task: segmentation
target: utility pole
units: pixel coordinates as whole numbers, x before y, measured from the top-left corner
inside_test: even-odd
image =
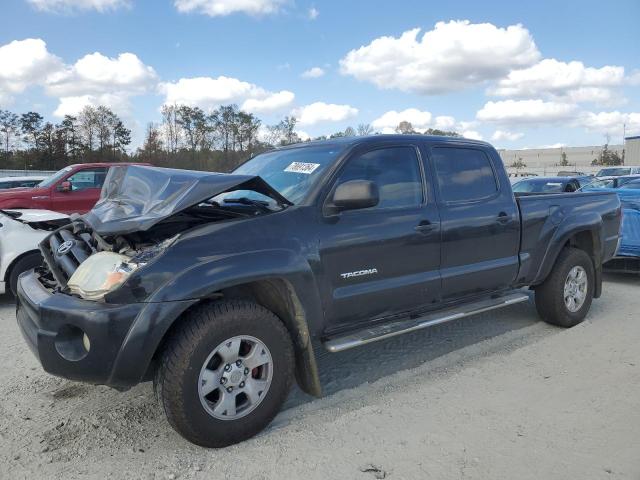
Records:
[[[623,144],[622,155],[622,165],[624,165],[625,159],[625,148],[626,130],[626,123],[627,122],[623,123],[623,134],[622,141],[623,139],[622,146]]]

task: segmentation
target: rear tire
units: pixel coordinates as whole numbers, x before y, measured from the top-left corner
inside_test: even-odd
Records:
[[[590,308],[594,293],[595,279],[594,268],[591,258],[585,251],[575,248],[565,248],[560,253],[552,270],[546,280],[540,285],[535,288],[535,302],[538,313],[547,323],[567,328],[574,326],[583,321]]]
[[[39,252],[35,251],[25,255],[16,261],[11,267],[9,275],[9,285],[10,291],[15,297],[17,294],[17,286],[18,278],[22,273],[40,266],[43,262],[43,258]]]
[[[218,448],[228,446],[252,437],[265,428],[278,413],[291,388],[294,368],[294,352],[290,336],[284,325],[272,312],[257,304],[246,301],[222,301],[201,306],[187,314],[170,336],[161,355],[154,380],[154,390],[171,426],[186,439],[200,446]]]

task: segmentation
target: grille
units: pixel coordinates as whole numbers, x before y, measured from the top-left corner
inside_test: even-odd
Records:
[[[68,281],[80,264],[92,254],[97,252],[97,243],[93,238],[88,228],[81,222],[75,222],[57,230],[43,240],[40,246],[45,262],[40,274],[41,281],[45,287],[56,290],[65,289]]]

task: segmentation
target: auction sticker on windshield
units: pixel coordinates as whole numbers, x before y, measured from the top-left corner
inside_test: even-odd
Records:
[[[286,167],[284,171],[287,172],[299,173],[310,174],[314,172],[321,164],[313,163],[297,162],[293,162],[288,166]]]

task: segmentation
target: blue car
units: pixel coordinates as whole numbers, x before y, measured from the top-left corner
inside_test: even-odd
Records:
[[[591,184],[581,189],[583,191],[608,191],[617,193],[620,199],[623,213],[622,217],[621,232],[621,241],[615,258],[605,265],[608,271],[625,272],[640,272],[640,177],[630,178],[630,179],[617,188],[603,188],[596,184]]]

